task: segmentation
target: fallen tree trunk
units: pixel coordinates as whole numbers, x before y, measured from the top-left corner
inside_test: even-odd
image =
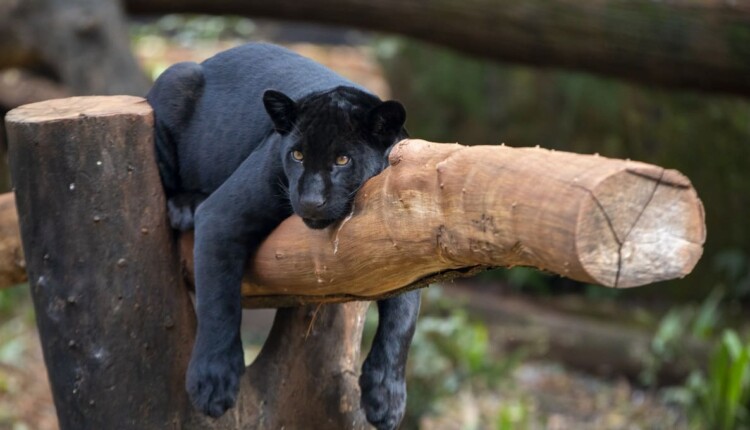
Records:
[[[374,0],[313,0],[302,2],[291,0],[266,1],[262,0],[124,0],[127,11],[133,14],[196,13],[238,15],[327,23],[402,34],[457,49],[462,52],[499,60],[542,66],[553,66],[589,71],[645,83],[750,95],[750,6],[745,2],[721,2],[710,0],[682,0],[659,2],[648,0],[580,2],[560,0],[532,0],[521,2],[510,0],[432,1]]]
[[[561,362],[571,367],[609,377],[624,376],[636,381],[640,380],[645,372],[651,370],[655,372],[655,382],[661,385],[672,385],[681,383],[696,368],[706,369],[711,349],[710,343],[695,339],[683,341],[680,350],[685,352],[656,367],[650,361],[655,359],[652,350],[653,332],[613,321],[579,315],[574,312],[565,312],[523,297],[515,297],[479,291],[468,286],[446,289],[445,293],[447,297],[460,303],[472,314],[488,324],[494,340],[509,349],[522,348],[527,357]]]
[[[12,69],[0,72],[0,111],[4,116],[6,112],[13,108],[26,104],[50,99],[67,97],[73,95],[60,85],[18,69]],[[0,138],[4,140],[4,132]]]
[[[124,0],[123,5],[131,14],[207,13],[318,22],[401,34],[457,49],[462,52],[502,61],[576,69],[652,84],[750,95],[750,9],[747,3],[706,0],[684,0],[657,2],[649,0],[584,2],[533,0],[522,2],[507,0],[475,0],[459,2],[376,0],[365,2],[353,0],[266,1],[260,0]],[[51,72],[75,94],[144,94],[149,84],[129,51],[120,2],[113,0],[37,0],[0,2],[0,67],[30,67]]]

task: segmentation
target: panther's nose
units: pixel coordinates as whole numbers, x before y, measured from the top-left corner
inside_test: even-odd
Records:
[[[312,214],[318,212],[324,208],[328,200],[322,195],[316,195],[305,195],[301,196],[299,202],[301,211],[304,213],[308,213]]]

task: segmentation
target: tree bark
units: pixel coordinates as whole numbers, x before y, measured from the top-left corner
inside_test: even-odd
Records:
[[[134,14],[198,13],[239,15],[327,23],[402,34],[483,57],[538,66],[550,66],[589,71],[650,84],[750,95],[750,13],[750,6],[745,2],[728,2],[713,0],[678,0],[669,2],[604,0],[592,2],[533,0],[520,2],[511,0],[426,1],[408,0],[319,0],[300,2],[293,0],[264,1],[260,0],[125,0],[127,11]]]
[[[252,411],[247,416],[261,419],[263,424],[257,427],[267,429],[360,429],[371,428],[360,408],[360,394],[358,382],[360,344],[368,303],[357,302],[344,304],[318,305],[279,309],[269,336],[258,358],[247,370],[238,403]],[[253,421],[246,418],[243,428],[253,428]]]
[[[0,3],[0,68],[17,67],[37,70],[51,76],[73,94],[121,94],[144,95],[150,84],[131,52],[126,22],[120,2],[113,0],[8,0]]]
[[[70,93],[59,85],[48,79],[41,78],[25,71],[17,69],[11,69],[0,72],[0,117],[4,117],[7,112],[13,108],[26,104],[56,98],[69,97]],[[10,178],[8,167],[4,158],[0,165],[0,191],[10,190]],[[4,124],[0,121],[0,154],[7,154],[6,134]]]
[[[183,383],[194,336],[195,320],[187,289],[182,282],[177,241],[167,222],[164,197],[156,167],[153,144],[153,120],[150,108],[142,98],[122,96],[75,98],[33,104],[11,111],[7,117],[12,170],[24,247],[39,330],[61,429],[190,429],[366,428],[366,422],[359,406],[358,374],[360,337],[367,304],[358,303],[279,310],[268,343],[242,379],[238,406],[217,421],[204,417],[190,407]],[[8,221],[14,211],[10,195],[0,198],[0,233],[4,233],[0,248],[0,263],[21,267],[6,259],[17,252],[17,223]]]

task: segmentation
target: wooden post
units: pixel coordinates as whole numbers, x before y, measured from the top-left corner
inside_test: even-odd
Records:
[[[279,309],[269,336],[258,358],[248,369],[242,380],[238,402],[239,408],[239,421],[234,428],[290,429],[364,429],[371,428],[360,408],[360,392],[358,383],[360,344],[368,304],[361,302],[339,304],[322,304]]]
[[[153,155],[153,122],[150,107],[140,97],[98,97],[65,99],[29,105],[10,112],[6,117],[11,167],[25,255],[38,326],[61,429],[153,429],[180,428],[188,404],[183,379],[192,344],[195,321],[187,291],[182,284],[175,243],[165,217],[164,200]]]

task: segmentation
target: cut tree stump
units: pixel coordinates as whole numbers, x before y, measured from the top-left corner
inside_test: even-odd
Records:
[[[182,411],[189,407],[180,376],[184,374],[192,345],[195,317],[181,281],[177,252],[162,206],[165,202],[153,156],[153,121],[150,107],[138,98],[76,98],[37,103],[11,111],[6,117],[11,170],[36,318],[61,429],[150,428],[180,427]]]

